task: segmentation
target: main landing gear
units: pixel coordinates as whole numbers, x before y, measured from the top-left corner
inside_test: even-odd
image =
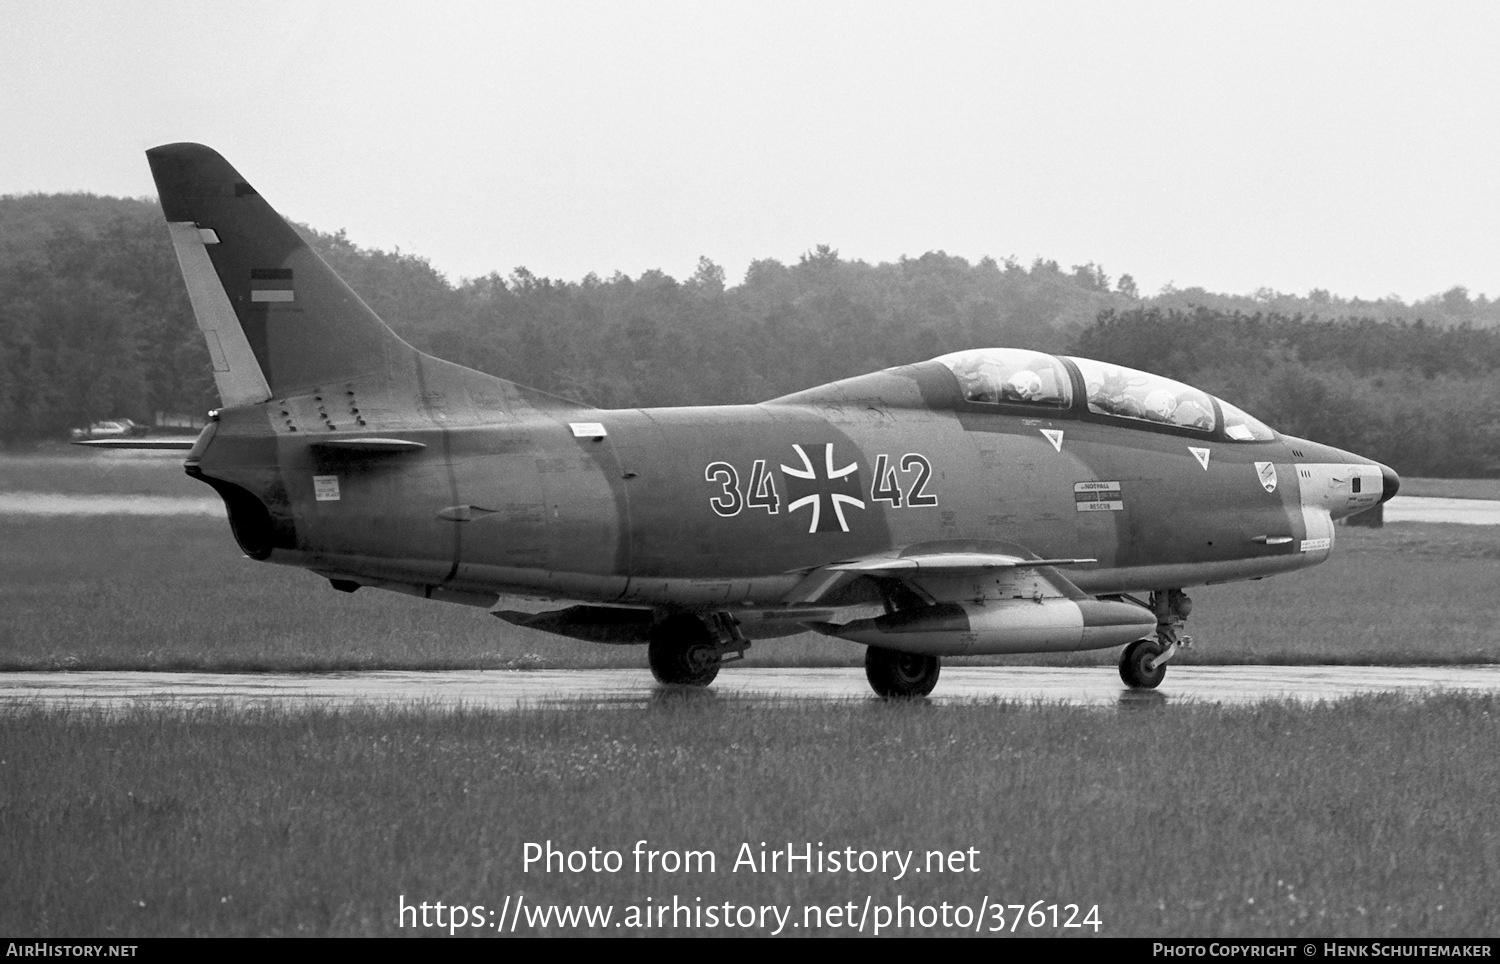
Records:
[[[1128,687],[1140,689],[1154,689],[1161,683],[1165,675],[1167,665],[1181,650],[1192,646],[1192,637],[1179,632],[1183,627],[1192,608],[1191,599],[1179,589],[1156,590],[1150,594],[1148,606],[1157,616],[1158,623],[1155,637],[1137,640],[1129,644],[1123,652],[1119,668],[1122,680]]]
[[[652,627],[649,634],[648,661],[653,675],[658,682],[669,685],[706,687],[715,679],[722,663],[743,658],[745,650],[749,645],[732,616],[721,613],[706,617],[688,613],[676,613],[666,617]]]
[[[866,652],[865,667],[868,681],[878,695],[887,698],[902,698],[925,697],[934,689],[940,674],[940,660],[938,656],[900,652],[869,645]]]

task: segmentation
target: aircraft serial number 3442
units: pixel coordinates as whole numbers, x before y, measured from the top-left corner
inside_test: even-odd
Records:
[[[370,586],[485,607],[510,622],[601,643],[646,643],[651,670],[662,683],[704,685],[755,640],[813,631],[865,645],[868,681],[883,696],[925,696],[937,683],[941,656],[1125,647],[1119,671],[1130,687],[1156,687],[1180,646],[1190,606],[1183,587],[1284,573],[1323,561],[1333,546],[1333,520],[1389,499],[1400,482],[1389,468],[1345,451],[1278,434],[1228,403],[1180,383],[1100,362],[1015,349],[971,350],[833,383],[755,405],[601,412],[417,352],[392,333],[219,154],[197,144],[171,144],[147,153],[223,405],[189,451],[185,469],[222,495],[236,540],[251,558],[310,569],[346,592]],[[572,602],[540,613],[499,608],[508,597]]]
[[[708,501],[714,512],[721,517],[733,517],[748,507],[776,515],[782,504],[773,475],[766,468],[766,459],[755,459],[751,468],[748,483],[742,490],[739,474],[731,463],[720,461],[710,463],[705,470],[705,479],[717,483],[720,491]],[[893,508],[937,506],[937,498],[925,491],[933,470],[926,457],[918,453],[908,453],[899,459],[902,472],[914,473],[914,478],[904,494],[889,455],[876,455],[868,498],[871,503],[884,502]],[[851,495],[835,492],[829,494],[829,502],[837,518],[840,531],[849,532],[849,527],[844,512],[845,507],[865,509],[866,501]],[[822,518],[822,494],[817,493],[802,496],[789,504],[788,512],[810,507],[809,533],[817,532]],[[780,470],[787,478],[817,481],[819,473],[800,444],[791,446],[802,460],[801,468],[781,464]],[[859,470],[855,462],[835,470],[833,463],[833,446],[825,445],[828,460],[824,477],[830,482],[852,476]]]

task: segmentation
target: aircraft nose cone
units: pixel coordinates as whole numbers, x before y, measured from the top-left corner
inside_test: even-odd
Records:
[[[1400,487],[1400,477],[1390,468],[1382,464],[1383,490],[1381,503],[1387,502],[1396,495]]]

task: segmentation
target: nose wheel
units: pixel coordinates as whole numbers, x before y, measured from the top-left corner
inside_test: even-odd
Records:
[[[1148,638],[1137,640],[1126,647],[1122,656],[1119,669],[1122,680],[1128,686],[1134,689],[1154,689],[1163,681],[1166,672],[1165,649],[1154,639]]]
[[[1158,622],[1156,636],[1138,640],[1128,645],[1122,655],[1119,669],[1122,680],[1129,687],[1139,689],[1153,689],[1160,685],[1165,675],[1167,664],[1183,649],[1193,647],[1193,638],[1180,632],[1192,610],[1192,600],[1179,589],[1167,589],[1152,592],[1147,606],[1156,614]]]

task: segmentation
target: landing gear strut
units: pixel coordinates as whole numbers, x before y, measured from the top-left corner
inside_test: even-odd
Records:
[[[936,656],[899,652],[869,645],[866,654],[865,667],[868,681],[878,695],[887,698],[901,698],[924,697],[934,689],[940,675],[940,658]]]
[[[722,662],[742,658],[749,643],[739,631],[738,624],[730,615],[720,613],[707,618],[685,612],[668,616],[653,626],[649,633],[648,660],[654,678],[662,684],[706,687],[715,679]]]
[[[1128,645],[1122,655],[1119,669],[1122,680],[1131,688],[1154,689],[1163,681],[1167,665],[1182,649],[1192,647],[1192,637],[1180,632],[1193,608],[1191,600],[1181,589],[1156,590],[1150,594],[1149,607],[1157,616],[1157,631],[1155,637],[1138,640]]]

